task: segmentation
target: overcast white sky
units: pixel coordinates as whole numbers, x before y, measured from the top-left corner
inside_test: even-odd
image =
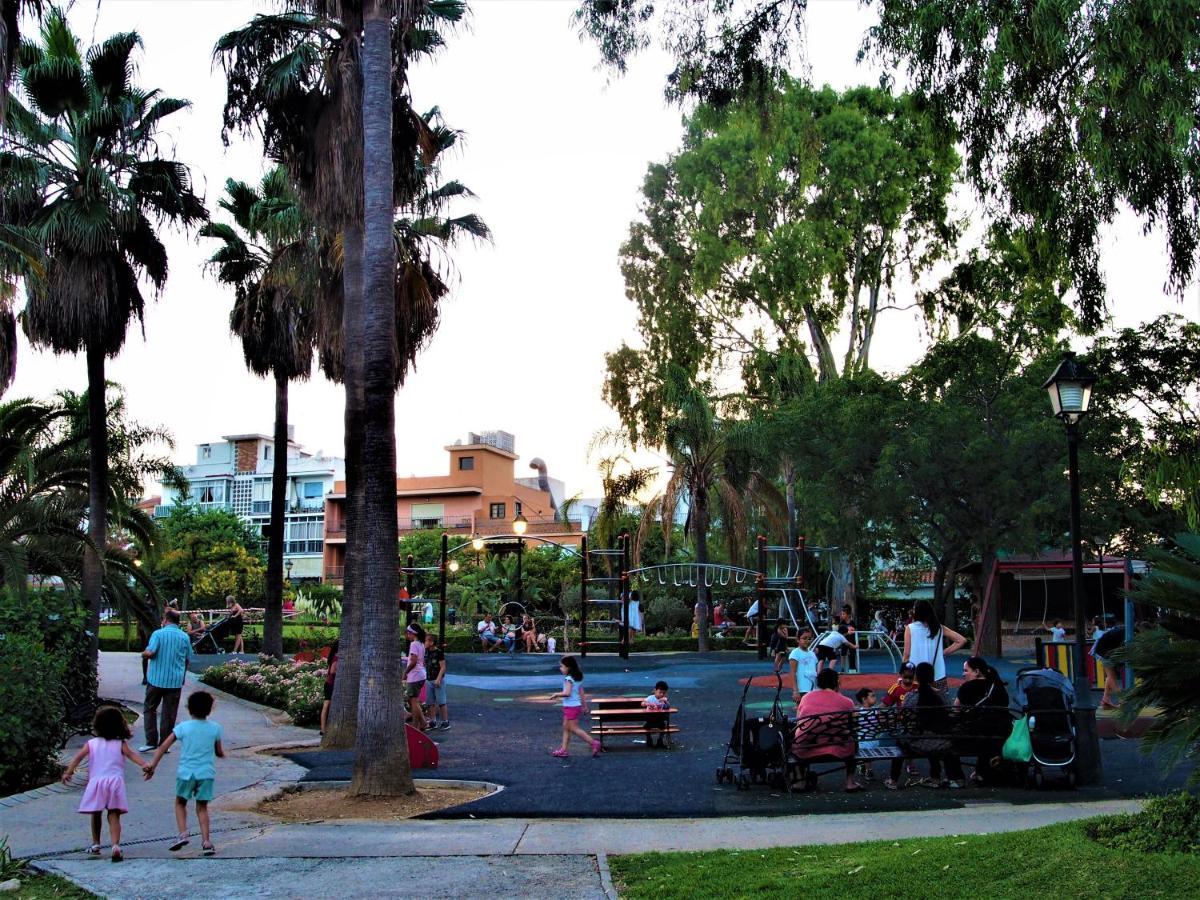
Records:
[[[661,100],[666,61],[653,53],[640,60],[624,79],[612,81],[596,68],[596,50],[580,42],[568,24],[575,0],[473,0],[470,31],[452,39],[448,53],[414,73],[414,91],[419,107],[440,106],[449,125],[466,131],[465,148],[447,173],[464,181],[480,196],[474,207],[495,231],[494,245],[457,251],[460,282],[444,309],[441,328],[397,399],[399,474],[437,474],[447,470],[443,446],[473,430],[502,429],[514,433],[523,462],[540,455],[570,493],[599,494],[599,479],[585,452],[594,431],[617,422],[600,398],[604,354],[632,336],[635,317],[618,270],[617,251],[634,217],[646,164],[666,157],[678,144],[681,114]],[[201,271],[211,242],[174,234],[167,239],[172,272],[165,293],[146,313],[145,338],[134,328],[122,355],[109,365],[110,378],[124,385],[134,418],[168,427],[176,436],[178,461],[192,462],[193,445],[233,433],[272,430],[272,385],[248,373],[226,323],[232,295]],[[214,40],[270,6],[254,0],[102,0],[79,0],[71,19],[85,43],[134,28],[144,40],[139,83],[194,102],[193,110],[175,115],[169,132],[212,210],[227,176],[256,181],[262,171],[260,148],[251,142],[224,148],[219,137],[225,79],[210,63]],[[1160,237],[1143,238],[1138,223],[1129,218],[1111,232],[1106,258],[1115,324],[1135,324],[1170,308],[1197,319],[1200,297],[1194,287],[1183,304],[1162,294],[1166,265]],[[877,81],[878,72],[855,66],[854,55],[871,16],[852,0],[815,0],[809,4],[809,64],[814,81],[841,87]],[[297,438],[311,449],[342,452],[342,390],[319,377],[292,388],[291,412]],[[22,345],[16,381],[7,396],[44,395],[60,387],[81,390],[86,384],[84,360],[36,352]],[[910,313],[892,313],[876,337],[875,367],[895,371],[920,354],[920,331]]]

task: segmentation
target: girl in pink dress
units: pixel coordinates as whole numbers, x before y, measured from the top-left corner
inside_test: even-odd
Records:
[[[128,811],[124,777],[124,760],[128,759],[143,769],[148,764],[126,743],[132,734],[120,710],[112,706],[103,706],[97,710],[93,722],[93,731],[96,736],[88,741],[73,758],[62,776],[63,783],[69,783],[80,763],[87,757],[88,763],[88,782],[79,806],[79,812],[91,815],[92,844],[88,851],[89,855],[99,856],[101,851],[100,842],[103,813],[107,812],[112,848],[112,862],[119,862],[124,859],[120,848],[121,826],[120,816]]]

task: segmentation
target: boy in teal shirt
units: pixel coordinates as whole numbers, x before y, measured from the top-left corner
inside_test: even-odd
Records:
[[[210,821],[207,804],[214,797],[215,758],[225,756],[221,742],[222,727],[209,719],[215,700],[207,691],[196,691],[188,697],[187,706],[191,719],[177,726],[157,750],[153,759],[144,771],[147,781],[151,778],[160,760],[177,739],[183,747],[177,770],[175,812],[179,835],[169,849],[176,852],[188,843],[187,815],[187,801],[194,798],[202,839],[202,851],[206,857],[216,852],[210,838]]]

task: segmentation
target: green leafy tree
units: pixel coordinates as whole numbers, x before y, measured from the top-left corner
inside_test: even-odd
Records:
[[[234,287],[235,299],[229,326],[241,341],[246,364],[256,375],[273,377],[275,384],[274,453],[268,540],[263,652],[282,657],[282,623],[284,532],[289,440],[288,393],[290,381],[307,379],[311,371],[315,344],[318,282],[314,274],[319,267],[319,250],[316,236],[294,194],[285,169],[277,166],[264,176],[258,188],[230,179],[220,206],[233,220],[233,224],[210,222],[201,229],[201,235],[217,239],[222,244],[209,260],[220,281]]]
[[[201,604],[208,606],[223,606],[225,597],[232,595],[241,601],[256,605],[263,598],[265,570],[261,556],[236,542],[212,544],[202,552],[199,567],[195,574],[193,585],[193,597]]]
[[[1144,750],[1164,748],[1177,760],[1195,761],[1200,755],[1200,699],[1195,690],[1195,674],[1200,666],[1200,535],[1183,533],[1176,536],[1173,547],[1150,550],[1146,557],[1152,569],[1133,587],[1132,600],[1159,609],[1162,615],[1156,627],[1137,634],[1132,642],[1118,652],[1118,658],[1132,666],[1137,674],[1136,684],[1122,698],[1122,717],[1128,725],[1145,707],[1155,707],[1158,713],[1144,737]],[[1200,774],[1200,768],[1191,773],[1194,782]]]
[[[252,555],[260,555],[260,538],[255,529],[230,510],[216,509],[201,510],[194,504],[182,503],[171,506],[166,516],[158,521],[159,537],[156,555],[150,564],[150,571],[161,583],[165,590],[182,592],[182,608],[188,609],[197,575],[209,564],[209,551],[215,547],[236,545]]]
[[[969,176],[981,195],[998,213],[1064,251],[1086,323],[1098,324],[1104,307],[1104,282],[1100,267],[1102,231],[1122,207],[1129,207],[1150,227],[1160,227],[1166,235],[1171,267],[1170,286],[1179,293],[1194,279],[1200,236],[1200,144],[1196,140],[1196,110],[1200,100],[1200,8],[1198,0],[1145,0],[1105,3],[1065,3],[1058,0],[879,0],[880,21],[871,31],[864,51],[904,70],[936,116],[962,137]]]
[[[98,626],[104,578],[103,552],[108,538],[105,359],[120,352],[131,319],[141,317],[145,302],[140,283],[142,279],[160,291],[167,278],[167,254],[156,232],[156,222],[196,223],[205,217],[204,205],[192,191],[187,168],[162,154],[156,136],[161,121],[189,104],[134,85],[134,52],[142,43],[136,32],[115,35],[84,54],[61,9],[51,8],[43,22],[39,43],[23,42],[18,58],[23,97],[9,99],[0,160],[0,172],[19,224],[28,228],[45,255],[45,278],[26,279],[27,301],[23,322],[29,339],[58,353],[86,352],[90,405],[89,541],[84,553],[83,588],[89,609],[94,656],[98,655]]]

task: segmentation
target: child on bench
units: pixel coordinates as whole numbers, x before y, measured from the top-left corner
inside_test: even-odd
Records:
[[[649,712],[663,713],[670,708],[670,702],[668,698],[669,687],[667,682],[661,680],[655,683],[654,693],[642,701],[642,707]],[[647,747],[665,747],[666,724],[667,720],[665,715],[656,714],[652,716],[648,716],[646,722],[648,734],[647,741]],[[653,727],[658,729],[658,740],[656,745],[649,732]]]

